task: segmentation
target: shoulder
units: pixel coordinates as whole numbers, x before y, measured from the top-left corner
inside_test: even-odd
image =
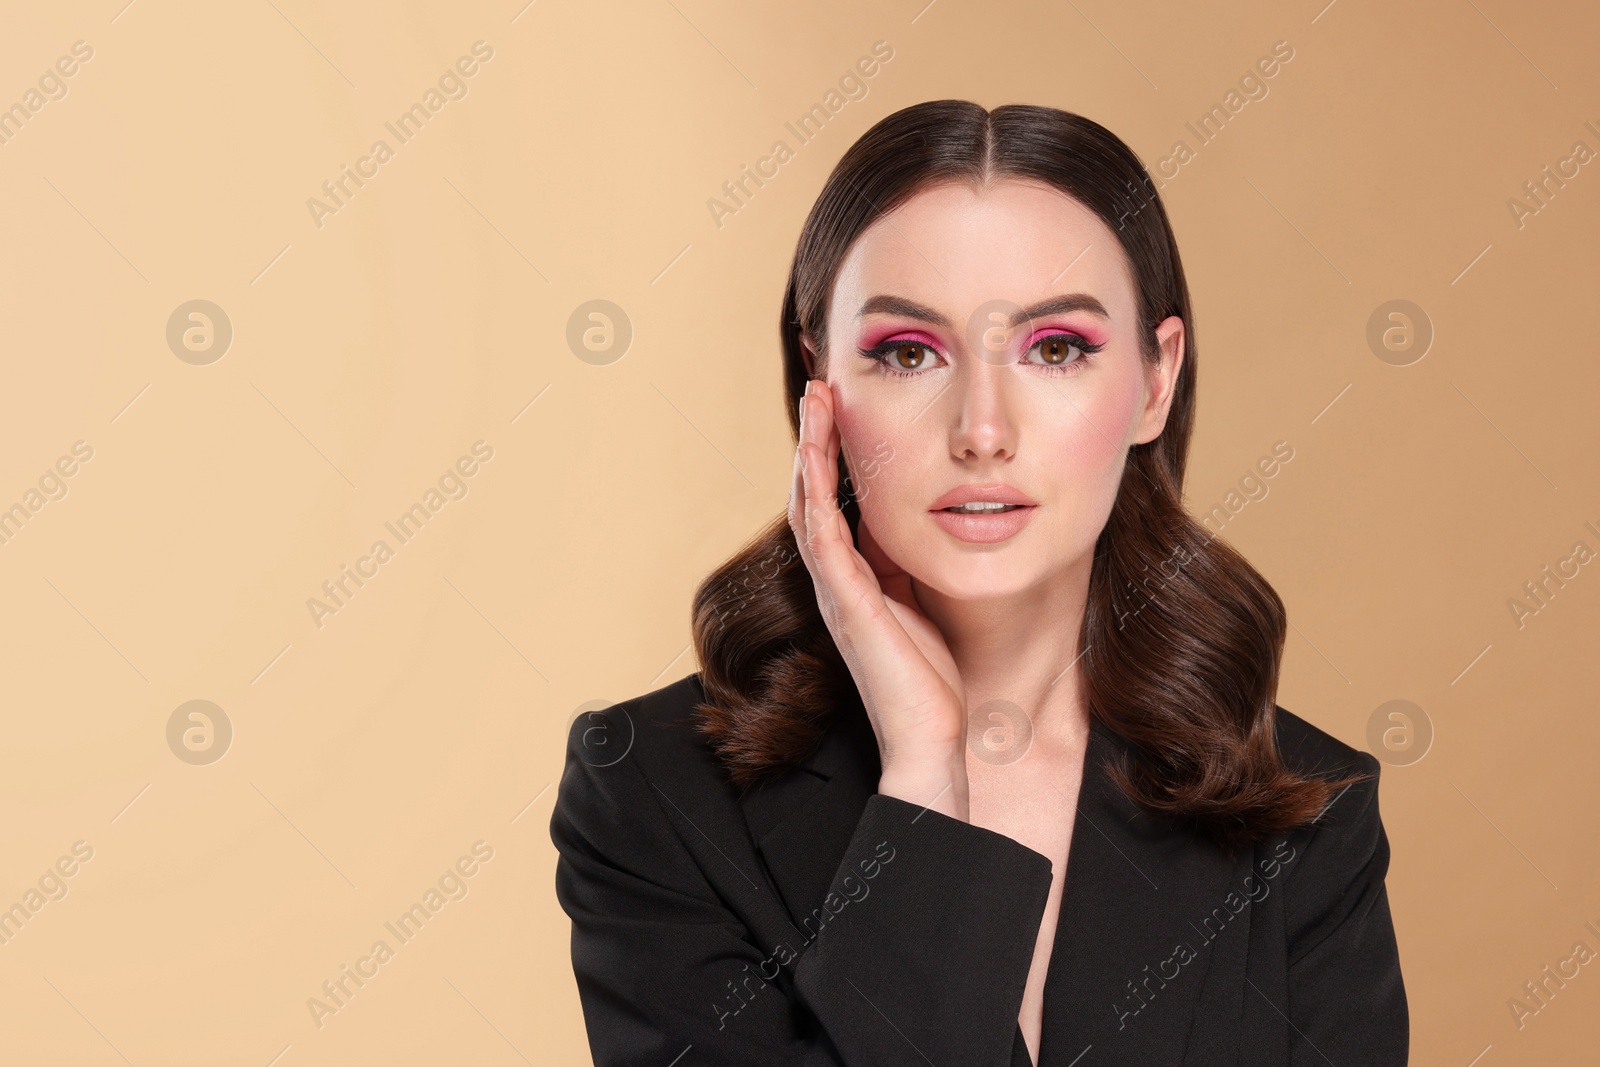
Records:
[[[710,754],[704,738],[695,731],[696,706],[705,699],[697,671],[668,684],[599,709],[579,712],[568,726],[567,756],[591,766],[610,766],[629,759],[643,772],[664,764],[697,763]]]
[[[599,709],[578,712],[567,728],[565,762],[556,804],[576,818],[602,808],[624,816],[656,818],[662,805],[722,810],[738,793],[706,735],[696,729],[701,720],[695,708],[706,699],[697,671],[668,684]]]
[[[1332,839],[1359,847],[1364,843],[1369,846],[1378,825],[1377,798],[1381,764],[1373,755],[1349,745],[1306,720],[1278,706],[1275,710],[1275,734],[1279,753],[1286,767],[1297,774],[1331,780],[1359,776],[1359,780],[1340,788],[1312,823],[1298,831],[1303,836],[1318,836],[1325,842]]]
[[[1381,890],[1389,862],[1389,847],[1378,804],[1381,763],[1372,754],[1350,746],[1304,719],[1280,707],[1276,711],[1276,734],[1280,754],[1288,769],[1304,775],[1330,779],[1360,775],[1361,779],[1336,790],[1315,820],[1287,834],[1287,846],[1295,850],[1286,902],[1291,956],[1301,958],[1356,912],[1369,907],[1376,892]]]
[[[1285,765],[1298,773],[1323,777],[1343,776],[1366,771],[1376,771],[1378,762],[1373,756],[1342,741],[1303,718],[1279,706],[1275,708],[1275,723],[1277,746]]]
[[[1373,755],[1346,743],[1301,717],[1281,707],[1277,707],[1275,717],[1277,748],[1286,767],[1297,774],[1331,780],[1360,776],[1359,780],[1343,787],[1333,796],[1309,829],[1323,832],[1323,837],[1371,834],[1377,815],[1377,795],[1381,764]]]
[[[718,764],[707,743],[693,730],[695,706],[704,696],[697,673],[600,709],[579,712],[568,726],[564,764],[550,821],[551,841],[569,861],[600,861],[651,879],[696,884],[679,836],[672,828],[672,812],[693,806],[698,820],[699,805],[718,803],[717,794],[732,787],[719,779]]]

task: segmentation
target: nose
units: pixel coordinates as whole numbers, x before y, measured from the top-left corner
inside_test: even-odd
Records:
[[[1006,362],[970,358],[955,377],[951,389],[960,391],[950,432],[951,456],[963,461],[1011,458],[1015,453],[1018,431],[1014,398],[1009,395],[1015,383],[1015,368]]]

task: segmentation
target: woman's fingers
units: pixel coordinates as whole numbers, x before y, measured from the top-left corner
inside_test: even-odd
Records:
[[[819,426],[818,441],[827,443],[825,449],[827,462],[837,483],[838,460],[841,448],[841,437],[835,417],[835,410],[831,388],[819,378],[812,387],[815,405],[825,414],[824,425]]]
[[[832,417],[831,395],[823,383],[812,384],[802,407],[804,414],[797,454],[799,509],[791,508],[791,524],[796,530],[797,542],[816,586],[819,603],[846,660],[887,664],[905,664],[921,658],[918,645],[884,595],[876,570],[856,547],[846,518],[837,504],[837,463],[839,434]],[[900,594],[910,605],[909,577],[884,558],[885,570],[893,569],[892,581],[903,587]]]
[[[812,401],[820,415],[818,422],[818,431],[814,439],[825,454],[826,462],[837,491],[839,460],[842,447],[842,436],[838,429],[835,413],[834,398],[830,387],[822,379],[816,379],[812,386]],[[846,463],[846,474],[853,478],[855,473]]]
[[[805,539],[804,548],[814,565],[813,574],[836,601],[840,600],[841,582],[852,568],[847,555],[855,550],[849,542],[848,526],[836,502],[836,473],[828,467],[823,458],[824,452],[812,441],[804,441],[800,445],[804,499],[803,518]]]
[[[808,478],[806,527],[821,604],[828,605],[837,621],[836,640],[850,646],[850,652],[883,658],[880,662],[901,662],[900,658],[915,652],[911,640],[889,609],[872,569],[857,551],[847,520],[837,503],[837,462],[839,437],[825,385],[817,383],[807,403],[807,423],[801,448]]]
[[[800,438],[795,453],[788,512],[790,526],[795,535],[797,546],[809,568],[811,561],[805,544],[806,538],[805,507],[805,485],[803,479],[803,454],[802,447],[805,433],[804,416],[806,398],[803,396],[799,406],[801,415]]]
[[[818,580],[818,569],[814,543],[818,521],[823,515],[812,505],[817,492],[814,483],[819,479],[810,471],[807,445],[813,439],[816,419],[807,415],[814,403],[809,382],[800,402],[800,432],[796,452],[789,513],[791,527],[795,534],[797,547],[813,576],[814,580]]]
[[[837,425],[835,399],[829,386],[819,378],[812,387],[812,402],[819,415],[813,424],[818,428],[813,440],[819,444],[826,440],[827,468],[832,485],[837,489],[839,459],[842,449],[842,434]],[[847,555],[862,578],[883,592],[889,592],[888,587],[881,582],[885,569],[877,566],[873,560],[865,556],[866,537],[863,523],[858,534],[853,538],[842,512],[835,505],[834,510],[841,541],[851,550]],[[847,464],[847,472],[854,478],[855,472]],[[836,502],[836,494],[831,492],[828,498]],[[856,548],[859,540],[861,548]]]
[[[788,516],[798,548],[811,575],[820,612],[866,702],[883,751],[922,753],[960,751],[965,725],[959,678],[938,630],[918,613],[910,590],[910,576],[893,564],[861,526],[862,549],[858,549],[837,499],[840,440],[831,395],[824,382],[813,381],[801,403],[801,423]],[[875,555],[877,566],[862,553]]]
[[[790,522],[797,544],[816,585],[821,606],[834,613],[852,610],[866,593],[847,521],[837,505],[837,431],[832,422],[827,404],[816,395],[827,386],[813,382],[801,402],[801,430],[796,452],[795,480],[791,490]],[[831,453],[834,458],[831,465],[825,458]]]

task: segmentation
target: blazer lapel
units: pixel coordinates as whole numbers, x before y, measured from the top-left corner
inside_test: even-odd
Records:
[[[881,769],[876,737],[859,696],[838,707],[819,746],[792,773],[750,791],[741,801],[753,839],[794,925],[798,928],[802,918],[821,906],[869,797],[876,792]]]
[[[1059,921],[1046,979],[1039,1065],[1071,1064],[1090,1046],[1096,1065],[1192,1062],[1183,1055],[1204,1004],[1207,1063],[1232,1062],[1235,1055],[1218,1047],[1216,1033],[1235,1034],[1242,1003],[1239,994],[1250,916],[1244,881],[1252,860],[1248,849],[1233,863],[1179,822],[1143,810],[1126,798],[1104,771],[1105,760],[1135,751],[1121,737],[1094,720],[1069,853]]]

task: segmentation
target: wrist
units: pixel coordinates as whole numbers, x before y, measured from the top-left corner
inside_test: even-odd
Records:
[[[935,757],[915,760],[904,758],[894,760],[883,767],[877,792],[965,821],[969,821],[968,788],[964,755],[953,757]]]

